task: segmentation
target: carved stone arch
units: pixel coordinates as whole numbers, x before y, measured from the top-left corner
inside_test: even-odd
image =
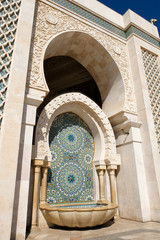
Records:
[[[114,164],[119,166],[119,156],[116,152],[116,147],[114,134],[111,126],[109,121],[104,113],[99,106],[90,99],[84,95],[80,93],[69,93],[58,96],[49,103],[46,106],[42,112],[39,118],[36,129],[36,135],[35,142],[36,140],[35,151],[35,159],[50,161],[51,157],[49,147],[49,142],[48,140],[50,127],[55,117],[62,113],[67,112],[72,112],[78,115],[89,125],[90,129],[96,140],[95,145],[100,143],[98,148],[96,148],[98,152],[95,152],[94,161],[98,162],[99,164],[104,162],[108,165]]]
[[[118,65],[109,52],[103,45],[103,42],[101,42],[89,33],[84,31],[75,31],[66,31],[56,35],[50,38],[45,45],[45,49],[43,51],[43,55],[42,57],[44,60],[55,56],[67,56],[71,57],[83,65],[92,76],[96,83],[98,87],[100,92],[103,105],[103,109],[109,118],[110,117],[124,110],[126,98],[124,82]],[[43,82],[47,85],[45,78],[44,71],[42,71],[43,78]],[[120,54],[118,51],[117,49],[118,54]]]

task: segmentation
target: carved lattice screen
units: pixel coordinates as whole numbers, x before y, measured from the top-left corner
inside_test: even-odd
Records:
[[[5,103],[9,77],[13,51],[14,47],[15,37],[17,27],[18,19],[20,8],[21,0],[1,0],[0,3],[0,129],[3,116],[4,107]]]
[[[151,105],[153,116],[155,127],[158,145],[159,145],[159,152],[160,150],[160,74],[159,61],[158,56],[154,55],[154,54],[142,49],[142,52],[144,67],[146,77],[148,88],[151,104]]]

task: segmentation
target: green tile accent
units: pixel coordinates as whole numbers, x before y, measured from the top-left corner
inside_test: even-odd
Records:
[[[132,33],[133,33],[141,37],[157,46],[159,46],[159,41],[156,40],[147,34],[145,33],[133,26],[131,26],[127,29],[126,34],[127,39]]]

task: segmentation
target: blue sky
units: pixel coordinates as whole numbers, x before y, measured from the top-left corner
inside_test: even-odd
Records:
[[[160,34],[160,0],[138,0],[118,0],[120,1],[114,0],[100,0],[98,1],[106,5],[115,11],[123,15],[128,9],[130,9],[147,20],[150,21],[151,18],[153,18],[157,19],[157,23],[155,24],[158,28]]]

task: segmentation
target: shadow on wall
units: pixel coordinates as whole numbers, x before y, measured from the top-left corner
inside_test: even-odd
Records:
[[[46,48],[44,59],[45,61],[55,56],[68,56],[74,59],[82,65],[89,73],[95,81],[100,93],[102,101],[104,113],[105,112],[109,118],[110,117],[123,110],[124,105],[125,101],[125,93],[123,81],[122,77],[116,63],[106,49],[96,40],[90,35],[85,33],[72,31],[73,32],[66,32],[61,34],[57,36],[51,40]],[[47,82],[47,79],[43,80]]]

